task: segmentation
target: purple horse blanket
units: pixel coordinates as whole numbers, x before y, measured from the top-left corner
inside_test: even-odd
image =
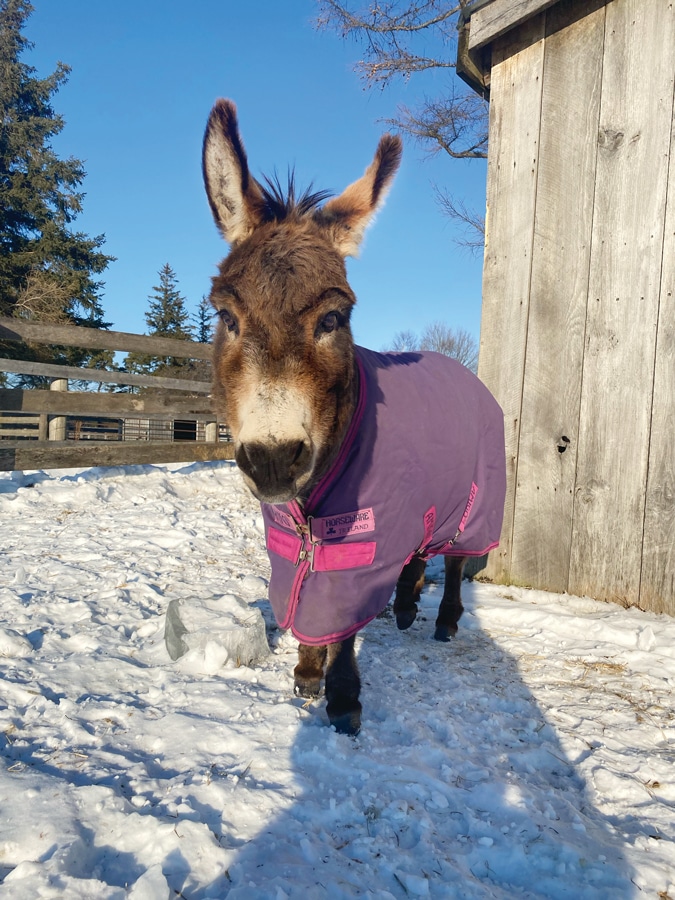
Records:
[[[425,558],[435,555],[480,556],[497,545],[501,529],[505,494],[505,457],[502,409],[478,378],[456,361],[438,353],[382,354],[356,347],[360,393],[352,421],[332,469],[318,482],[303,507],[296,501],[281,505],[261,504],[271,565],[270,600],[280,628],[289,628],[301,643],[316,645],[340,641],[356,633],[385,608],[391,598],[403,566],[414,556]]]

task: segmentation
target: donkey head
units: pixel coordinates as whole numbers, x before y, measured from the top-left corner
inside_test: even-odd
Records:
[[[249,487],[260,500],[279,504],[303,495],[328,466],[348,426],[355,404],[356,380],[350,315],[356,299],[347,281],[344,257],[355,254],[367,225],[382,202],[401,159],[401,140],[385,134],[366,173],[338,196],[322,205],[327,193],[295,195],[292,177],[285,197],[278,184],[267,179],[265,187],[251,176],[238,128],[235,104],[220,99],[211,111],[204,139],[203,168],[206,190],[216,224],[232,247],[213,281],[211,300],[219,317],[214,350],[214,398],[231,429],[235,445],[235,458]]]

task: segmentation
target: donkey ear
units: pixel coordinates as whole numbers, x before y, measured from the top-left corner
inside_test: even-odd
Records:
[[[327,226],[337,250],[343,256],[355,256],[367,226],[383,203],[400,163],[402,152],[402,142],[400,137],[386,134],[381,138],[373,161],[362,177],[348,186],[342,194],[328,201],[324,206],[320,214],[321,221]]]
[[[234,244],[248,237],[261,221],[260,213],[262,198],[261,187],[250,175],[245,150],[239,133],[235,103],[229,100],[219,99],[210,113],[203,142],[202,165],[207,196],[218,228],[229,243]]]

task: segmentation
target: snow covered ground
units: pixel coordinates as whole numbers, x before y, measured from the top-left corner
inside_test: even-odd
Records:
[[[574,597],[465,583],[465,612],[457,639],[446,646],[431,639],[440,586],[432,581],[423,595],[422,613],[409,632],[400,633],[386,613],[359,636],[364,728],[355,740],[329,729],[322,700],[307,704],[292,695],[295,641],[274,629],[265,600],[267,569],[259,511],[230,463],[0,474],[0,898],[191,898],[466,898],[675,898],[675,620]],[[254,666],[238,666],[210,645],[172,662],[164,644],[165,611],[170,600],[211,599],[232,595],[264,611],[273,653]]]

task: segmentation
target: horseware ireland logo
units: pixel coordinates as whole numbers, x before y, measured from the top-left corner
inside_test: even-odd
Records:
[[[372,507],[336,515],[312,519],[312,533],[321,540],[341,538],[357,534],[372,532],[375,528],[375,519]]]

